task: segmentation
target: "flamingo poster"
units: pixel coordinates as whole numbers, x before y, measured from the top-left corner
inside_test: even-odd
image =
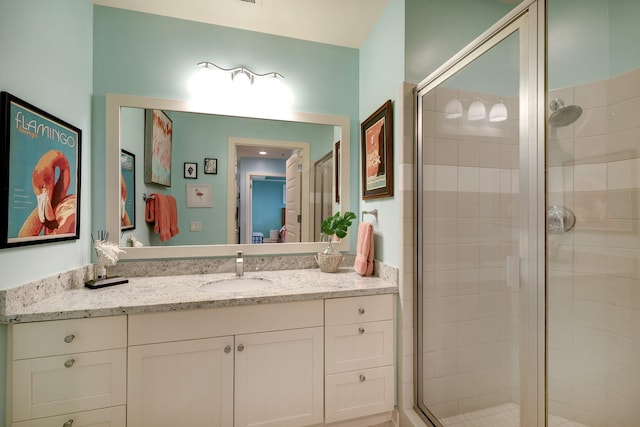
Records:
[[[6,92],[0,92],[1,119],[1,129],[4,164],[2,175],[2,198],[0,202],[0,247],[18,246],[79,238],[80,168],[81,130]]]

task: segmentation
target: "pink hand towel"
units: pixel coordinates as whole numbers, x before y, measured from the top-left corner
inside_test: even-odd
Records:
[[[373,265],[374,267],[373,259],[374,255],[373,224],[363,222],[359,224],[356,253],[354,268],[357,273],[363,276],[369,276],[373,274]]]
[[[154,223],[154,231],[160,235],[160,240],[165,241],[170,239],[179,233],[177,213],[177,204],[174,196],[168,195],[163,195],[155,193],[147,200],[145,218],[147,222]]]

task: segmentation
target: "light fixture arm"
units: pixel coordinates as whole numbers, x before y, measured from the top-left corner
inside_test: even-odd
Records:
[[[271,72],[263,74],[256,73],[244,67],[229,68],[229,69],[218,66],[212,62],[205,61],[197,63],[197,65],[202,67],[221,71],[230,73],[232,80],[239,74],[243,74],[247,76],[252,85],[256,77],[261,78],[269,78],[284,79],[284,76],[279,73],[275,72]]]

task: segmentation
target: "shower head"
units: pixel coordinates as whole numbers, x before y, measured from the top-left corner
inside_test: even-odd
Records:
[[[583,110],[580,106],[575,105],[565,106],[563,99],[555,99],[550,102],[550,108],[553,112],[548,120],[549,125],[553,127],[562,127],[567,126],[575,122],[581,115]]]

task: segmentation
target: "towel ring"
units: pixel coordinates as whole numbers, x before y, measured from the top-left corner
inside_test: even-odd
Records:
[[[371,215],[375,217],[376,223],[378,222],[378,209],[374,209],[369,211],[364,211],[364,209],[361,213],[361,222],[365,221],[364,220],[364,215],[367,214]]]

